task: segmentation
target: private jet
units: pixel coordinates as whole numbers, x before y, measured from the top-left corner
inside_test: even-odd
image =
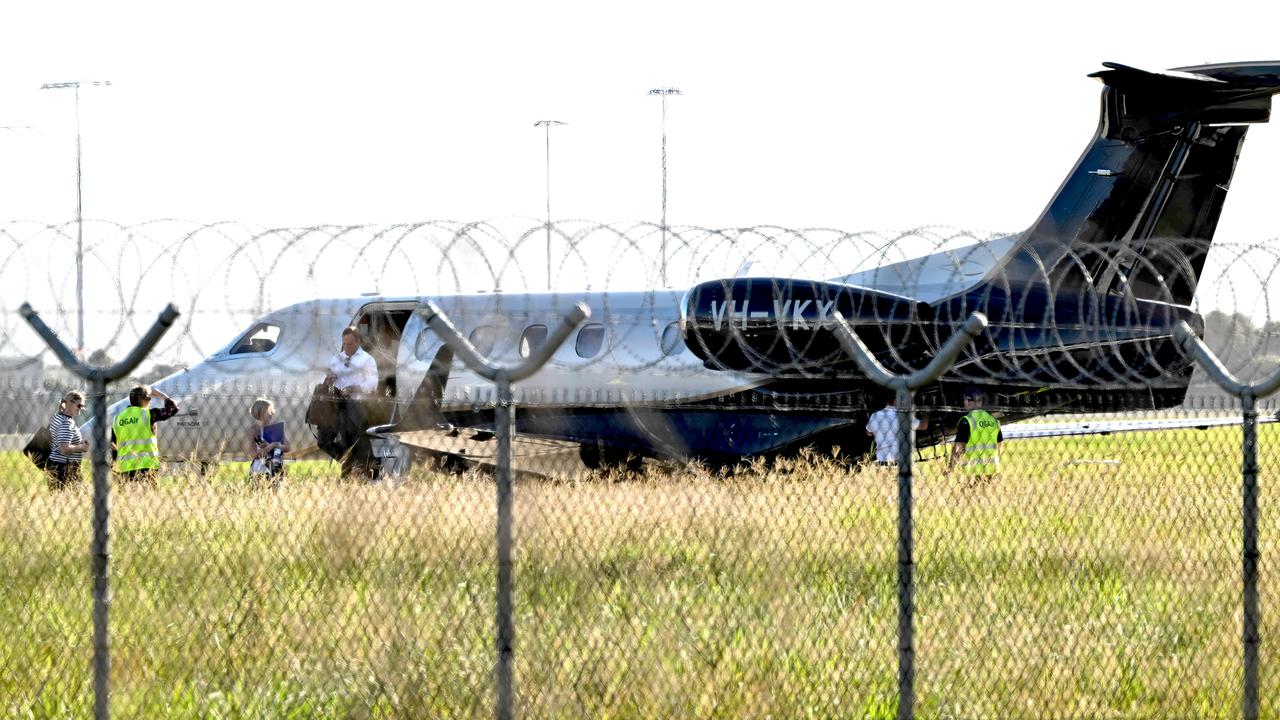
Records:
[[[1193,366],[1174,338],[1174,327],[1184,320],[1202,336],[1204,322],[1191,306],[1249,124],[1268,122],[1272,96],[1280,90],[1280,62],[1201,65],[1156,72],[1110,63],[1092,75],[1103,83],[1100,122],[1085,151],[1035,222],[1024,232],[825,279],[747,275],[709,279],[679,290],[356,297],[312,300],[268,312],[205,361],[156,383],[183,408],[162,430],[162,450],[169,461],[242,458],[248,406],[259,395],[275,399],[296,449],[314,452],[315,442],[305,423],[306,403],[346,325],[358,326],[379,367],[380,385],[369,414],[374,431],[438,458],[483,458],[493,425],[493,387],[463,365],[428,325],[433,302],[477,351],[496,365],[513,364],[543,343],[575,302],[585,304],[592,314],[539,372],[515,386],[517,435],[534,446],[575,449],[588,468],[633,464],[642,458],[689,458],[718,463],[837,447],[854,456],[867,450],[866,419],[883,395],[843,352],[832,331],[837,310],[887,370],[901,374],[923,366],[975,311],[985,314],[990,324],[940,380],[918,392],[918,408],[936,418],[921,442],[939,442],[953,432],[964,389],[977,386],[1008,422],[1053,413],[1111,413],[1175,408],[1185,397]]]

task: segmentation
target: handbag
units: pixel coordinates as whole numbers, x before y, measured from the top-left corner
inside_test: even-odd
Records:
[[[39,470],[47,470],[49,463],[49,458],[52,448],[53,438],[47,426],[40,426],[35,432],[22,451]]]
[[[322,383],[315,386],[310,403],[305,413],[305,422],[318,428],[334,428],[337,424],[337,406],[340,396],[335,388],[330,384]]]

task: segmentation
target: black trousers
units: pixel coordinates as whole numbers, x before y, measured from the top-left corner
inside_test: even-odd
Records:
[[[368,426],[366,411],[362,402],[344,395],[338,400],[335,425],[330,428],[318,428],[318,441],[320,449],[341,462],[343,477],[372,477],[374,470],[374,461],[371,441],[366,431]]]
[[[50,491],[57,491],[69,488],[81,482],[80,464],[78,461],[66,463],[50,462],[46,469]]]
[[[158,474],[158,469],[152,468],[144,468],[136,470],[126,471],[116,473],[117,479],[121,482],[139,482],[155,484]]]

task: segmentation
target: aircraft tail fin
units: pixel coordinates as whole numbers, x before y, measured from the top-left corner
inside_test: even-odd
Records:
[[[1085,289],[1102,294],[1122,294],[1179,305],[1190,305],[1217,225],[1248,125],[1269,121],[1272,95],[1280,91],[1280,61],[1196,66],[1155,73],[1112,63],[1093,75],[1105,83],[1099,126],[1091,143],[1041,215],[986,278],[986,283],[1015,284],[1044,281],[1055,290]]]

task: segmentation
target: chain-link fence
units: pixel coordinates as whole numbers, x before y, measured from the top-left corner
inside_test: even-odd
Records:
[[[161,470],[153,477],[112,480],[110,512],[110,705],[120,717],[474,717],[510,708],[521,717],[894,717],[901,709],[900,489],[898,471],[872,417],[888,398],[836,338],[837,312],[888,373],[920,371],[974,311],[990,320],[953,365],[910,397],[921,424],[913,452],[913,712],[922,717],[1233,717],[1241,715],[1244,668],[1241,402],[1201,376],[1174,331],[1185,320],[1238,377],[1256,381],[1278,366],[1266,281],[1277,262],[1270,245],[1222,246],[1184,267],[1203,267],[1192,305],[1085,284],[1032,301],[1025,291],[1117,250],[1079,246],[1028,278],[999,268],[1021,238],[924,231],[897,237],[827,231],[670,229],[668,289],[644,290],[654,278],[658,227],[557,224],[552,266],[580,273],[544,279],[544,226],[507,230],[496,224],[270,230],[158,223],[138,228],[88,227],[84,358],[98,365],[125,355],[169,300],[184,313],[138,373],[110,388],[108,417],[120,417],[131,386],[146,381],[161,394],[141,400],[155,424]],[[65,228],[7,227],[3,449],[0,472],[0,714],[24,717],[88,716],[93,707],[92,489],[85,455],[83,480],[57,490],[20,450],[83,383],[57,366],[15,308],[27,299],[65,342],[74,346],[79,312],[69,274],[35,258],[67,256]],[[1280,521],[1265,499],[1277,466],[1274,408],[1262,397],[1258,426],[1257,606],[1261,609],[1256,683],[1260,717],[1280,715],[1280,676],[1266,638],[1277,597],[1274,543]],[[1000,425],[997,474],[986,478],[955,447],[972,389]],[[547,365],[513,385],[510,403],[431,326],[445,317],[486,363],[511,369],[547,351]],[[342,365],[343,329],[352,325],[370,362],[372,389]],[[502,409],[512,410],[512,479],[505,502],[499,450]],[[591,313],[555,348],[554,330],[578,302]],[[326,376],[355,380],[344,397],[318,392]],[[927,276],[910,263],[932,255],[950,270]],[[982,282],[987,291],[954,302],[948,289]],[[510,509],[509,567],[501,553],[504,501]],[[283,476],[272,475],[271,449],[284,440]],[[259,397],[272,401],[271,415],[250,415]]]

